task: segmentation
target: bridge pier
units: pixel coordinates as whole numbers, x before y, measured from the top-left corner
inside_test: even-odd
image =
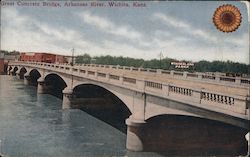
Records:
[[[30,75],[29,74],[25,74],[24,77],[24,84],[26,85],[30,85]]]
[[[45,94],[47,90],[45,83],[44,78],[40,78],[36,81],[38,82],[37,89],[37,93],[40,94]]]
[[[126,148],[131,151],[143,151],[144,149],[144,145],[142,137],[143,137],[143,126],[147,123],[144,121],[140,120],[136,120],[131,117],[133,116],[130,116],[127,120],[126,118],[127,132],[127,137],[126,144]]]
[[[24,79],[24,78],[20,72],[16,72],[16,77],[19,79]]]
[[[21,78],[20,75],[20,67],[15,73],[16,78],[20,79]]]
[[[11,71],[10,69],[10,73],[9,71],[10,75],[15,76],[14,69],[12,69]]]
[[[71,109],[72,107],[72,101],[73,93],[72,95],[73,91],[69,89],[65,89],[64,91],[63,89],[63,96],[62,109]]]
[[[10,75],[10,72],[11,68],[12,67],[8,66],[7,71],[7,75]]]
[[[20,74],[20,72],[16,72],[16,78],[21,79]]]

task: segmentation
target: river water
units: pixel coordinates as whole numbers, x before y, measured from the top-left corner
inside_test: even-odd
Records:
[[[149,152],[130,152],[125,149],[126,139],[126,134],[98,119],[78,109],[66,110],[61,109],[62,100],[47,94],[36,94],[36,87],[23,85],[23,81],[11,76],[0,75],[0,141],[1,139],[0,153],[13,157],[94,157],[103,157],[110,156],[116,157],[120,156],[135,157],[160,157],[160,154]]]

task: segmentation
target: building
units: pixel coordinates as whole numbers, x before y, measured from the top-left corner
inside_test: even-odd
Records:
[[[5,64],[6,63],[7,63],[11,61],[15,61],[19,60],[20,56],[21,55],[4,55]]]
[[[60,55],[56,55],[55,62],[56,63],[69,63],[67,59],[67,56]]]
[[[4,59],[3,56],[5,56],[0,54],[0,75],[4,74]]]
[[[66,62],[70,64],[72,63],[72,56],[65,56]],[[77,63],[75,62],[76,58],[77,57],[74,57],[74,58],[73,62],[74,60],[73,64]]]
[[[20,61],[27,61],[38,62],[55,63],[67,63],[67,61],[66,56],[54,54],[48,53],[41,52],[43,53],[27,52],[29,53],[24,52],[22,53],[21,53],[20,57]]]
[[[5,54],[0,52],[0,74],[6,74],[7,72],[8,63],[11,61],[17,61],[20,57],[19,53],[15,53]]]

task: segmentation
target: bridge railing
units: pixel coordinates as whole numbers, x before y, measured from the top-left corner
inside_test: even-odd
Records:
[[[152,80],[145,80],[141,78],[137,78],[132,76],[125,76],[121,73],[106,72],[99,69],[92,68],[91,69],[92,65],[88,65],[87,67],[81,66],[73,66],[66,64],[54,64],[46,63],[16,62],[9,65],[20,65],[43,68],[43,69],[52,70],[59,72],[86,78],[101,81],[99,82],[109,83],[115,85],[120,86],[153,95],[166,98],[173,99],[177,101],[181,101],[194,103],[201,107],[205,105],[226,110],[242,114],[246,114],[247,104],[247,96],[239,96],[226,94],[222,93],[218,93],[213,91],[208,91],[204,89],[198,89],[171,84],[167,84],[163,82],[159,82]],[[216,80],[216,78],[205,75],[200,75],[185,73],[186,77],[209,77],[205,79],[212,79]],[[220,80],[234,82],[236,81],[236,78],[226,77],[220,77]],[[181,76],[182,78],[184,73],[170,71],[169,73],[177,76],[177,77]],[[244,81],[245,79],[240,78],[240,81]],[[157,69],[156,71],[151,72],[158,73]],[[140,70],[138,69],[131,69],[134,70]],[[112,66],[107,68],[113,68]]]
[[[181,79],[201,81],[215,83],[244,86],[250,86],[250,78],[238,77],[234,77],[224,76],[220,74],[212,74],[196,72],[197,73],[183,72],[176,71],[170,70],[172,71],[159,69],[141,68],[131,67],[115,65],[109,65],[89,64],[75,64],[74,66],[78,68],[85,67],[94,67],[99,68],[110,69],[125,70],[135,72],[142,72],[149,75],[153,73],[154,74],[160,75],[172,78],[176,78]],[[32,62],[28,62],[28,64],[45,65],[51,66],[50,65],[49,63]],[[71,67],[71,65],[69,64],[57,64],[57,66],[62,65]]]
[[[225,76],[219,73],[217,74],[204,73],[196,72],[197,73],[183,72],[176,71],[170,70],[172,71],[159,69],[141,68],[131,67],[115,65],[107,65],[89,64],[77,64],[77,66],[88,67],[108,68],[115,69],[126,70],[148,73],[152,73],[161,74],[169,77],[187,79],[192,79],[215,82],[230,84],[234,83],[234,84],[238,85],[249,86],[250,84],[250,78],[238,77],[233,77]]]
[[[200,89],[200,90],[182,86],[179,86],[171,84],[165,84],[157,82],[153,82],[145,81],[145,92],[148,93],[155,93],[155,95],[162,93],[163,97],[175,98],[177,101],[180,100],[188,102],[192,102],[197,104],[201,104],[199,106],[205,105],[226,110],[230,110],[237,113],[244,114],[248,114],[246,113],[247,105],[247,97],[241,96],[232,95],[228,94],[220,93],[212,91],[208,91],[204,89]]]

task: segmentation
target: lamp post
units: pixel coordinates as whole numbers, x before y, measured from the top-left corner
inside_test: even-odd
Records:
[[[71,66],[74,66],[74,47],[72,50],[72,57]]]
[[[159,55],[160,61],[160,70],[162,67],[162,63],[163,53],[161,51]]]
[[[2,153],[2,141],[0,139],[0,157]]]
[[[73,78],[74,80],[73,76],[73,72],[74,60],[74,47],[72,50],[72,55],[71,68],[71,88],[73,91]]]

